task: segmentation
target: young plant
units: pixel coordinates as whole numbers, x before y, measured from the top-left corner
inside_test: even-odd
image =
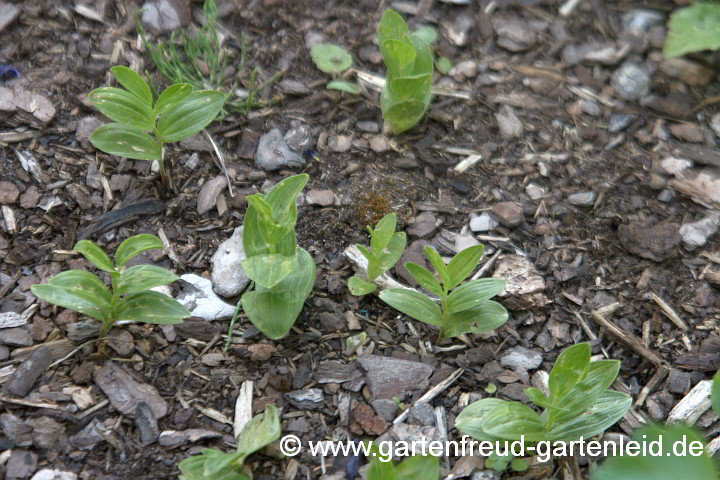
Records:
[[[715,50],[720,49],[720,4],[716,2],[704,1],[696,1],[691,5],[678,9],[672,13],[663,51],[664,56],[668,58],[680,56],[689,53],[705,50]]]
[[[396,213],[390,213],[381,219],[374,230],[367,226],[368,230],[371,236],[370,250],[359,244],[355,245],[368,260],[367,281],[357,276],[350,277],[348,281],[348,287],[353,295],[360,296],[368,294],[376,290],[377,286],[373,281],[378,277],[392,268],[404,252],[406,244],[406,234],[402,232],[395,232],[396,224]]]
[[[440,465],[437,457],[433,456],[426,456],[418,455],[409,457],[398,463],[393,463],[389,457],[381,454],[375,444],[372,448],[372,459],[367,474],[367,480],[437,480],[440,476]]]
[[[411,128],[421,120],[430,105],[433,68],[433,60],[431,51],[427,43],[423,40],[424,34],[410,34],[407,26],[402,17],[391,9],[387,9],[384,14],[377,28],[377,37],[387,70],[386,81],[380,100],[383,116],[390,126],[393,133],[401,133]]]
[[[293,325],[314,285],[316,274],[314,261],[308,252],[296,244],[295,226],[297,218],[296,198],[309,179],[307,173],[287,178],[274,186],[266,195],[259,193],[248,197],[249,205],[245,216],[243,241],[246,257],[243,266],[246,274],[254,283],[254,289],[244,293],[241,299],[242,307],[250,320],[263,334],[272,339],[283,338]]]
[[[190,84],[176,84],[169,87],[153,102],[153,96],[147,83],[135,72],[125,66],[115,66],[111,70],[118,83],[125,88],[104,87],[93,90],[87,97],[98,110],[116,123],[110,123],[97,128],[90,137],[90,142],[98,149],[109,154],[139,160],[158,161],[161,178],[164,186],[168,189],[172,186],[164,164],[165,151],[164,144],[183,140],[202,130],[216,118],[226,98],[223,93],[211,90],[192,91]]]
[[[430,298],[416,291],[403,288],[387,289],[382,291],[379,296],[388,305],[417,320],[440,327],[439,339],[454,337],[466,333],[482,333],[497,328],[506,322],[508,317],[506,309],[500,304],[489,299],[503,291],[506,283],[503,279],[489,278],[477,279],[460,285],[472,272],[484,254],[484,246],[476,245],[459,252],[447,266],[441,256],[431,246],[426,246],[424,252],[434,267],[439,280],[426,268],[411,262],[406,263],[405,267],[422,288],[439,297],[440,305]]]
[[[277,409],[274,405],[267,405],[263,414],[255,416],[243,429],[236,439],[236,452],[226,453],[216,449],[204,449],[201,454],[192,456],[181,461],[178,465],[181,474],[178,480],[251,480],[251,476],[243,471],[244,462],[250,455],[270,444],[279,438],[281,433],[280,421]]]
[[[620,360],[603,360],[592,362],[590,343],[579,343],[563,351],[558,357],[549,378],[549,397],[536,387],[525,390],[531,401],[544,410],[541,414],[521,402],[509,402],[494,398],[486,398],[473,403],[464,409],[456,419],[456,429],[480,441],[519,441],[523,435],[526,442],[568,442],[597,435],[618,421],[630,407],[632,399],[629,395],[608,389],[617,376],[620,366]]]
[[[147,250],[164,248],[163,242],[158,238],[149,234],[141,234],[129,238],[120,244],[116,252],[114,265],[105,252],[92,242],[87,240],[82,240],[75,245],[74,251],[78,252],[99,269],[109,273],[111,280],[111,289],[108,289],[100,278],[84,270],[71,270],[54,275],[46,284],[38,284],[31,287],[32,293],[41,300],[73,310],[102,322],[101,337],[105,335],[117,321],[134,321],[155,324],[175,324],[192,315],[185,307],[170,297],[149,289],[174,282],[178,277],[168,270],[152,265],[138,265],[125,269],[126,265],[130,259]]]

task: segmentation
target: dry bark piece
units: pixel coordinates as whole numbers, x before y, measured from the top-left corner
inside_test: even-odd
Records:
[[[24,397],[30,390],[36,381],[47,369],[53,360],[51,350],[47,348],[40,348],[32,353],[31,357],[20,364],[5,387],[8,392],[19,397]]]
[[[128,373],[111,361],[107,361],[103,366],[94,371],[94,381],[102,390],[116,409],[131,417],[135,417],[137,406],[144,401],[150,408],[156,418],[162,418],[167,414],[168,406],[153,386],[135,381]]]
[[[666,423],[670,424],[679,423],[683,423],[692,426],[711,406],[711,399],[712,381],[708,380],[703,380],[696,385],[669,413]]]
[[[525,310],[546,305],[549,301],[543,292],[546,286],[544,280],[537,271],[531,261],[524,256],[516,255],[505,255],[497,260],[497,264],[493,276],[497,278],[504,279],[507,283],[504,292],[498,296],[504,300],[502,302],[505,306],[514,310]]]
[[[659,262],[664,260],[673,255],[675,247],[680,243],[682,239],[679,233],[679,229],[680,225],[676,223],[665,222],[659,223],[651,227],[639,223],[635,223],[627,225],[620,225],[618,229],[618,236],[621,244],[630,252],[644,258]]]
[[[173,447],[195,442],[206,439],[219,438],[223,436],[222,433],[210,430],[202,429],[189,429],[181,431],[163,431],[160,435],[158,441],[159,445],[169,447]]]
[[[394,397],[401,397],[406,393],[413,390],[427,388],[428,380],[433,371],[432,367],[423,363],[380,356],[370,355],[357,358],[358,362],[367,373],[368,384],[371,390],[374,399],[390,399]]]
[[[39,129],[47,125],[54,117],[56,112],[51,102],[45,97],[39,94],[27,90],[18,86],[11,88],[0,87],[0,122],[8,125],[12,127],[16,127],[20,125],[28,125]]]

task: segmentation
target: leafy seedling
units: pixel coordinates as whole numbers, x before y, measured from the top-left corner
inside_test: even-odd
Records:
[[[348,287],[353,295],[360,296],[374,292],[378,286],[373,281],[394,266],[404,252],[406,244],[406,234],[402,232],[395,232],[396,224],[396,213],[390,213],[381,219],[374,230],[368,226],[368,230],[371,236],[371,242],[370,249],[361,245],[355,245],[368,261],[367,280],[354,276],[348,280]]]
[[[621,362],[614,360],[603,360],[592,362],[590,343],[579,343],[565,350],[558,357],[549,378],[549,396],[536,388],[527,388],[526,393],[532,402],[544,409],[542,415],[521,402],[509,402],[494,398],[486,398],[473,403],[464,409],[456,419],[456,429],[480,441],[519,441],[523,436],[526,442],[568,442],[597,435],[618,421],[630,407],[632,399],[629,395],[607,389],[617,377]]]
[[[290,177],[278,183],[266,194],[258,193],[248,197],[249,205],[245,215],[243,240],[246,257],[243,264],[246,275],[253,281],[254,287],[241,297],[242,307],[249,319],[263,334],[272,339],[282,338],[288,333],[298,316],[315,283],[316,273],[314,261],[308,252],[296,244],[295,226],[297,218],[296,198],[309,180],[307,173]]]
[[[402,461],[394,464],[389,456],[381,454],[377,446],[373,444],[371,450],[371,459],[367,474],[367,480],[437,480],[440,476],[440,467],[438,458],[433,456],[428,456],[418,455],[406,458]]]
[[[150,88],[143,78],[129,68],[122,66],[115,66],[111,70],[118,83],[125,88],[105,87],[93,90],[88,97],[94,106],[103,114],[115,122],[101,126],[92,133],[90,141],[95,147],[106,153],[132,159],[157,161],[163,184],[166,188],[171,189],[171,183],[164,164],[165,151],[164,144],[181,141],[204,129],[217,116],[226,98],[223,93],[211,90],[193,91],[189,84],[176,84],[169,87],[154,101]]]
[[[329,43],[321,43],[312,46],[311,51],[311,58],[318,69],[326,73],[336,76],[341,74],[349,69],[352,65],[352,57],[348,51],[342,47]],[[340,79],[336,79],[329,82],[325,87],[329,90],[336,90],[356,95],[360,94],[364,91],[355,83]]]
[[[133,321],[154,324],[175,324],[192,315],[185,307],[170,297],[149,289],[174,282],[178,277],[168,270],[152,265],[141,265],[125,268],[129,260],[147,250],[164,248],[163,242],[158,238],[149,234],[141,234],[129,238],[120,244],[116,252],[114,264],[103,250],[89,240],[82,240],[75,245],[74,251],[78,252],[99,269],[110,274],[112,289],[108,289],[100,278],[84,270],[71,270],[54,275],[46,284],[33,285],[30,290],[38,298],[49,303],[73,310],[100,321],[103,325],[99,336],[104,336],[117,321]]]
[[[274,405],[267,405],[263,414],[255,416],[243,429],[236,439],[236,452],[228,453],[215,449],[204,449],[201,454],[192,456],[181,461],[178,465],[181,474],[178,480],[251,480],[251,476],[243,471],[244,462],[252,454],[270,444],[279,438],[281,433],[280,421],[277,409]]]
[[[405,267],[422,288],[439,297],[440,306],[431,298],[419,292],[409,289],[399,288],[383,290],[379,296],[388,305],[415,319],[440,328],[439,339],[450,338],[467,333],[479,333],[489,331],[499,327],[507,321],[508,315],[506,309],[500,304],[490,299],[503,291],[506,283],[503,279],[490,278],[478,279],[460,285],[472,272],[484,254],[484,246],[476,245],[459,252],[447,266],[441,256],[431,246],[426,246],[424,252],[434,267],[439,280],[432,273],[422,266],[411,262],[405,263]]]
[[[433,68],[433,60],[430,48],[422,37],[428,35],[410,35],[407,25],[401,16],[391,9],[387,9],[384,14],[377,28],[377,39],[387,70],[385,87],[382,92],[380,101],[384,119],[388,122],[393,133],[402,133],[415,125],[422,119],[430,104]]]
[[[689,6],[681,8],[672,13],[669,24],[669,29],[663,51],[664,56],[668,58],[680,56],[689,53],[705,50],[715,50],[720,49],[720,2],[698,1]]]
[[[452,67],[452,61],[447,57],[443,56],[436,59],[435,66],[440,73],[444,75],[448,74]]]

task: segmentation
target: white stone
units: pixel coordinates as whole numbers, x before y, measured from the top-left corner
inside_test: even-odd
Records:
[[[710,237],[717,233],[720,226],[720,213],[713,211],[704,218],[695,222],[684,224],[679,228],[679,232],[682,237],[683,242],[687,248],[692,249],[705,245]]]
[[[213,290],[211,281],[205,278],[195,274],[184,274],[179,279],[189,284],[189,288],[186,288],[184,293],[179,296],[177,300],[190,311],[192,315],[202,318],[209,321],[228,319],[232,317],[235,311],[235,306],[227,303],[220,298]]]
[[[472,218],[470,221],[470,227],[471,231],[476,232],[486,232],[492,230],[498,226],[498,222],[489,214],[485,212],[480,215]]]
[[[235,229],[232,236],[221,244],[211,258],[212,272],[212,283],[214,292],[224,297],[233,297],[239,294],[246,288],[250,281],[243,269],[243,262],[246,257],[243,244],[243,226]]]

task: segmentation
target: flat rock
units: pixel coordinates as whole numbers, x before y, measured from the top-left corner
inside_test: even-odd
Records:
[[[514,227],[523,224],[525,220],[522,206],[514,202],[502,202],[493,206],[491,212],[501,224],[507,227]]]
[[[26,325],[28,323],[27,319],[20,314],[12,311],[0,313],[0,329],[4,329],[8,328],[19,327]]]
[[[285,398],[287,401],[297,408],[303,410],[316,410],[324,408],[324,399],[323,390],[316,388],[312,388],[310,389],[298,390],[286,393]]]
[[[709,213],[706,217],[700,220],[682,225],[679,229],[679,233],[685,246],[689,249],[694,249],[705,245],[710,237],[716,234],[720,226],[720,213],[714,211]]]
[[[389,143],[386,137],[379,135],[374,135],[369,140],[369,145],[372,150],[377,153],[383,153],[389,149]]]
[[[353,362],[353,364],[347,364],[337,361],[330,360],[320,362],[314,374],[314,380],[321,384],[332,383],[343,383],[356,380],[358,376],[362,376],[362,374]]]
[[[138,406],[141,402],[147,404],[156,418],[162,418],[167,414],[168,408],[167,404],[154,387],[148,384],[137,382],[124,370],[111,361],[107,361],[103,366],[95,369],[94,374],[95,383],[100,387],[115,408],[127,416],[135,417]]]
[[[192,14],[188,0],[156,0],[151,2],[146,2],[142,7],[142,21],[146,27],[156,32],[171,32],[189,24],[192,18]]]
[[[211,180],[207,181],[202,187],[197,197],[197,210],[198,214],[203,215],[215,206],[217,197],[227,186],[227,180],[225,176],[219,175]]]
[[[158,440],[159,434],[159,430],[157,420],[152,410],[146,402],[139,402],[136,408],[135,415],[135,424],[139,433],[141,445],[145,447],[154,443]]]
[[[259,343],[248,346],[251,361],[258,363],[262,363],[267,361],[271,358],[273,354],[277,352],[277,348],[275,345],[263,343]]]
[[[212,272],[212,284],[214,292],[224,297],[233,297],[238,295],[246,288],[250,281],[243,269],[243,262],[246,257],[244,249],[243,238],[244,227],[240,226],[235,229],[232,236],[221,244],[211,258]]]
[[[0,414],[0,428],[1,426],[5,438],[13,442],[16,447],[24,447],[32,445],[32,426],[15,415],[10,413]]]
[[[526,310],[543,306],[549,302],[544,293],[545,285],[544,279],[539,274],[530,260],[523,256],[517,255],[504,255],[499,258],[494,272],[493,277],[503,279],[507,282],[504,292],[499,295],[504,305],[514,310]]]
[[[621,245],[632,253],[644,258],[659,262],[664,260],[672,255],[674,247],[680,243],[681,239],[679,232],[680,225],[676,223],[662,222],[651,227],[638,223],[618,226],[618,237]]]
[[[379,416],[388,422],[392,422],[397,415],[398,405],[394,400],[390,399],[376,399],[371,402],[372,407]]]
[[[61,439],[64,441],[67,437],[64,425],[47,416],[37,417],[27,421],[32,425],[33,431],[33,445],[38,449],[47,450],[55,448]]]
[[[428,385],[428,378],[433,371],[432,367],[423,363],[381,356],[370,355],[357,358],[357,361],[366,372],[368,383],[374,399],[390,399],[394,397],[403,397],[406,393],[419,389],[425,389]]]
[[[45,126],[54,118],[56,111],[51,102],[45,97],[39,94],[27,90],[18,86],[11,88],[0,87],[0,123],[6,123],[13,128],[20,125],[29,125],[35,128],[41,128]]]
[[[36,207],[39,201],[40,195],[37,187],[33,185],[34,186],[29,187],[26,191],[22,193],[19,199],[19,203],[21,207],[27,209],[31,209]]]
[[[186,283],[183,289],[183,293],[178,296],[177,300],[189,310],[193,316],[199,317],[208,320],[222,320],[231,318],[235,311],[236,306],[225,302],[214,292],[211,280],[205,278],[195,274],[184,274],[179,279]]]
[[[352,147],[353,135],[333,135],[328,142],[328,146],[333,152],[340,153],[348,151]]]
[[[634,63],[625,63],[613,73],[611,83],[617,94],[622,98],[628,100],[638,100],[649,94],[650,88],[651,74],[644,68]]]
[[[497,44],[503,48],[512,52],[522,52],[532,47],[539,39],[538,35],[548,24],[544,22],[532,21],[527,21],[516,18],[493,16],[491,21],[493,29],[498,37]]]
[[[130,356],[134,350],[134,340],[132,334],[124,328],[113,328],[108,335],[108,345],[121,356],[125,357]]]
[[[0,181],[0,204],[14,204],[18,199],[20,195],[20,191],[16,185],[10,182],[6,181]]]
[[[41,347],[36,350],[25,360],[16,369],[5,386],[7,391],[19,397],[24,397],[31,389],[36,381],[47,369],[53,360],[52,353],[50,349],[46,347]]]
[[[522,368],[526,370],[532,370],[537,368],[542,364],[543,358],[542,353],[525,348],[521,346],[517,346],[509,349],[504,353],[500,360],[500,364],[505,367],[514,368]]]
[[[568,195],[567,198],[568,203],[578,206],[592,206],[597,198],[597,194],[591,190],[586,192],[578,192]]]
[[[5,477],[6,480],[16,480],[29,478],[36,471],[38,460],[38,455],[35,453],[27,450],[19,449],[13,449],[7,462]]]
[[[424,402],[422,403],[417,403],[410,407],[409,419],[411,423],[423,426],[435,426],[435,415],[433,407],[429,404]]]
[[[66,471],[46,469],[43,469],[34,474],[31,480],[77,480],[78,476],[74,473]]]
[[[214,152],[214,149],[211,143],[205,135],[201,133],[194,134],[190,137],[180,141],[180,145],[184,148],[188,150],[196,152],[200,151],[209,152]]]
[[[427,238],[433,235],[436,231],[438,226],[436,217],[432,212],[426,211],[419,214],[411,225],[406,228],[408,234],[414,237],[423,238]]]
[[[303,157],[292,151],[284,139],[280,130],[276,128],[261,137],[257,149],[255,156],[255,162],[258,167],[269,172],[283,168],[299,168],[305,165],[306,161]]]
[[[494,219],[489,213],[485,212],[477,216],[472,217],[469,224],[471,232],[487,232],[492,230],[498,226],[499,222]]]
[[[308,205],[316,205],[324,207],[334,205],[335,201],[335,193],[331,190],[318,190],[314,189],[307,192],[305,198]]]

